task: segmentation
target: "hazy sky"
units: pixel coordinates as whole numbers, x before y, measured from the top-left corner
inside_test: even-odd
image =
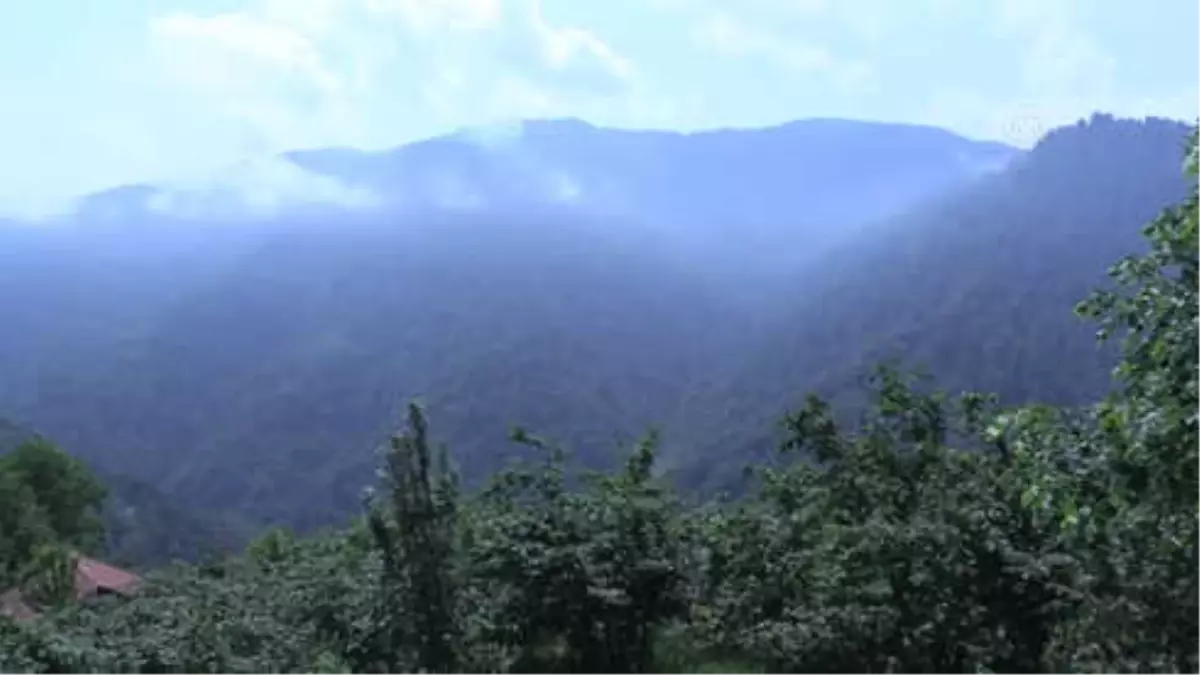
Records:
[[[937,124],[971,136],[1028,144],[1045,130],[1099,109],[1129,116],[1157,115],[1193,119],[1198,115],[1198,3],[1192,0],[676,0],[9,0],[0,5],[0,74],[6,90],[0,115],[0,210],[38,210],[80,193],[132,181],[171,178],[286,149],[332,145],[382,148],[466,126],[529,117],[580,117],[602,125],[683,129],[762,125],[803,117],[830,116]]]

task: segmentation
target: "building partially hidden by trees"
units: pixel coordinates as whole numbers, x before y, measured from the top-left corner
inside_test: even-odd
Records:
[[[129,571],[108,564],[90,557],[73,553],[74,565],[71,589],[73,593],[72,599],[77,602],[107,596],[132,597],[143,584],[141,577]],[[39,590],[27,591],[19,586],[0,593],[0,615],[19,620],[29,620],[39,616],[39,609],[49,599],[39,599]]]

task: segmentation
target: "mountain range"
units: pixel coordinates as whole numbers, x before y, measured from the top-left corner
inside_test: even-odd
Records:
[[[1165,119],[1124,120],[1100,115],[1051,132],[1029,152],[928,127],[811,119],[773,128],[684,134],[603,129],[573,120],[530,122],[508,129],[466,131],[384,152],[326,149],[293,153],[192,184],[131,186],[84,198],[70,215],[50,223],[0,225],[0,354],[0,413],[34,426],[104,470],[127,474],[187,508],[306,528],[337,521],[351,512],[404,401],[419,396],[471,482],[514,456],[505,434],[515,423],[565,443],[593,466],[608,463],[617,444],[661,424],[670,472],[691,487],[728,487],[744,462],[771,445],[773,421],[809,389],[822,390],[854,407],[857,381],[873,362],[893,356],[926,368],[947,388],[995,391],[1006,400],[1078,404],[1104,393],[1113,359],[1068,312],[1118,257],[1139,249],[1139,226],[1186,190],[1177,165],[1188,126]]]

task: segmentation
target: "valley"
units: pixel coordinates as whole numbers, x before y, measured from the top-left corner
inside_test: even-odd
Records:
[[[299,165],[396,199],[371,209],[298,207],[266,217],[174,216],[150,210],[142,192],[108,195],[103,210],[85,200],[71,222],[1,231],[0,302],[9,331],[0,340],[0,410],[44,432],[88,461],[154,485],[185,509],[226,511],[253,522],[310,528],[338,523],[353,512],[397,413],[411,398],[424,401],[473,483],[520,455],[506,437],[516,424],[562,442],[592,467],[611,466],[620,445],[657,426],[664,434],[664,467],[689,490],[734,486],[745,462],[771,451],[773,422],[808,391],[850,396],[875,362],[894,356],[928,370],[942,386],[998,392],[1006,402],[1084,403],[1104,392],[1114,357],[1096,348],[1089,328],[1069,315],[1074,302],[1102,279],[1109,261],[1138,249],[1137,225],[1183,193],[1175,159],[1187,127],[1163,120],[1129,121],[1101,117],[1053,132],[1028,153],[927,128],[816,120],[770,129],[689,136],[612,131],[569,122],[529,122],[522,137],[496,149],[451,136],[380,155],[322,152],[297,155]],[[535,177],[574,174],[595,201],[547,201]],[[482,200],[472,207],[443,203],[434,176],[451,177]],[[104,219],[115,211],[140,216],[117,222]]]

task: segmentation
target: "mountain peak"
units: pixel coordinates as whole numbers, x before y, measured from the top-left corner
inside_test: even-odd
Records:
[[[595,131],[600,128],[580,118],[550,118],[526,120],[522,123],[525,131],[543,130],[561,133],[581,133]]]
[[[1134,141],[1147,136],[1159,136],[1178,137],[1185,134],[1190,125],[1182,121],[1152,116],[1141,118],[1118,117],[1107,113],[1096,112],[1086,119],[1081,118],[1076,123],[1055,128],[1045,135],[1034,147],[1033,153],[1045,152],[1048,147],[1056,147],[1061,144],[1087,143],[1100,136],[1114,140],[1123,138],[1127,141]]]

